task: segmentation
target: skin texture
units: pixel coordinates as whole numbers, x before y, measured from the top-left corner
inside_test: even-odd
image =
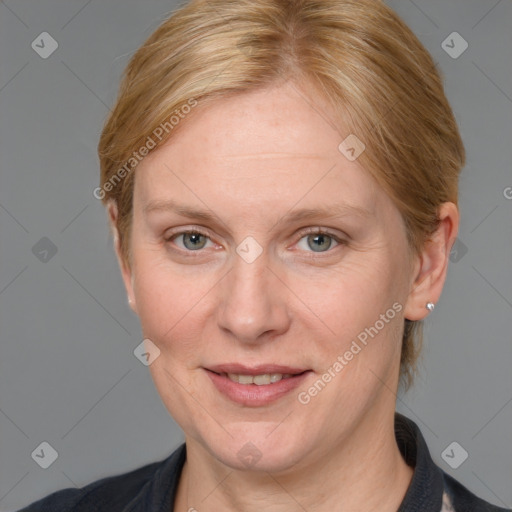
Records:
[[[444,283],[450,250],[457,233],[459,218],[456,206],[446,202],[440,209],[441,226],[419,256],[410,255],[400,211],[357,160],[351,163],[337,148],[348,134],[326,122],[328,106],[310,90],[289,83],[220,100],[206,107],[197,107],[170,142],[149,155],[136,169],[130,267],[120,256],[117,236],[115,243],[131,307],[140,318],[143,333],[162,353],[149,367],[162,401],[186,435],[187,459],[180,482],[175,510],[219,511],[304,510],[396,511],[413,475],[401,457],[394,438],[393,421],[398,381],[403,317],[415,320],[427,317],[426,302],[437,303]],[[297,389],[267,406],[247,407],[230,401],[213,386],[204,367],[233,362],[250,365],[279,364],[312,370]],[[374,324],[396,302],[402,308],[332,380],[305,405],[296,399],[299,392],[306,391],[347,350],[358,334]],[[346,204],[368,209],[368,216],[350,214],[289,222],[283,216],[302,208],[326,208]],[[148,209],[148,205],[170,200],[214,214],[214,221],[184,217],[165,209]],[[250,235],[264,251],[250,264],[237,254],[236,247]],[[249,442],[256,447],[261,459],[249,467],[237,454]],[[183,232],[194,228],[203,232],[198,250]],[[337,238],[315,239],[306,229],[318,228]],[[115,232],[116,208],[110,205],[110,218]]]

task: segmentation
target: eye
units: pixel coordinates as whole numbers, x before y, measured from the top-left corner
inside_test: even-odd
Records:
[[[342,239],[324,229],[318,228],[311,228],[303,233],[297,244],[300,249],[308,252],[319,253],[324,253],[337,246],[345,243]],[[211,246],[215,246],[208,234],[202,232],[196,229],[175,233],[165,238],[166,243],[173,243],[180,251],[189,253],[194,252],[198,253],[202,249],[208,247],[208,241]]]
[[[312,230],[308,231],[306,235],[301,238],[298,243],[300,248],[307,251],[310,250],[317,253],[326,252],[333,247],[343,243],[344,242],[334,235],[327,232],[319,228],[313,228]],[[304,242],[301,248],[300,245],[304,239]]]
[[[166,242],[174,242],[181,249],[186,251],[190,251],[194,252],[199,250],[205,248],[206,244],[209,239],[208,235],[196,230],[191,230],[174,234],[168,238],[166,238]],[[175,242],[181,239],[181,244]]]

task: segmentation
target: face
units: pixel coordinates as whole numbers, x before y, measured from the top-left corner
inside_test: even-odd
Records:
[[[330,110],[321,100],[288,84],[220,100],[207,107],[198,107],[171,141],[147,157],[137,168],[134,191],[131,269],[124,268],[123,276],[145,336],[161,351],[149,368],[164,404],[192,443],[210,457],[237,469],[251,464],[268,471],[284,471],[292,466],[320,460],[337,447],[344,447],[357,430],[375,424],[394,407],[399,363],[402,326],[411,287],[411,269],[404,225],[398,210],[358,160],[350,161],[337,148],[349,133],[335,130],[322,113]]]

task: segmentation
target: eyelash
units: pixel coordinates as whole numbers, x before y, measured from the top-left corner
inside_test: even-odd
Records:
[[[311,255],[307,257],[316,259],[320,257],[324,254],[330,255],[335,248],[347,244],[347,241],[342,239],[327,229],[315,227],[316,228],[308,228],[300,232],[299,237],[296,243],[300,242],[305,237],[312,234],[326,235],[337,243],[334,248],[329,248],[328,251],[315,253],[314,251],[307,251],[307,253]],[[165,243],[170,243],[177,237],[187,234],[195,234],[203,236],[207,238],[211,241],[210,235],[206,232],[199,229],[195,228],[174,233],[165,238]],[[193,257],[201,257],[203,250],[200,249],[196,251],[178,248],[172,248],[173,251],[184,253],[188,256]]]

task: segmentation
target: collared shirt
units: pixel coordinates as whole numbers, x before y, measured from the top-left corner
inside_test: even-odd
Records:
[[[186,447],[184,443],[164,460],[152,463],[126,473],[100,479],[80,489],[71,488],[58,491],[26,507],[18,512],[173,512],[175,498],[182,468],[186,459]],[[395,417],[395,434],[398,446],[406,463],[415,470],[406,494],[397,512],[512,512],[512,509],[499,508],[480,499],[442,470],[433,462],[424,439],[417,425],[409,419],[396,412]]]

